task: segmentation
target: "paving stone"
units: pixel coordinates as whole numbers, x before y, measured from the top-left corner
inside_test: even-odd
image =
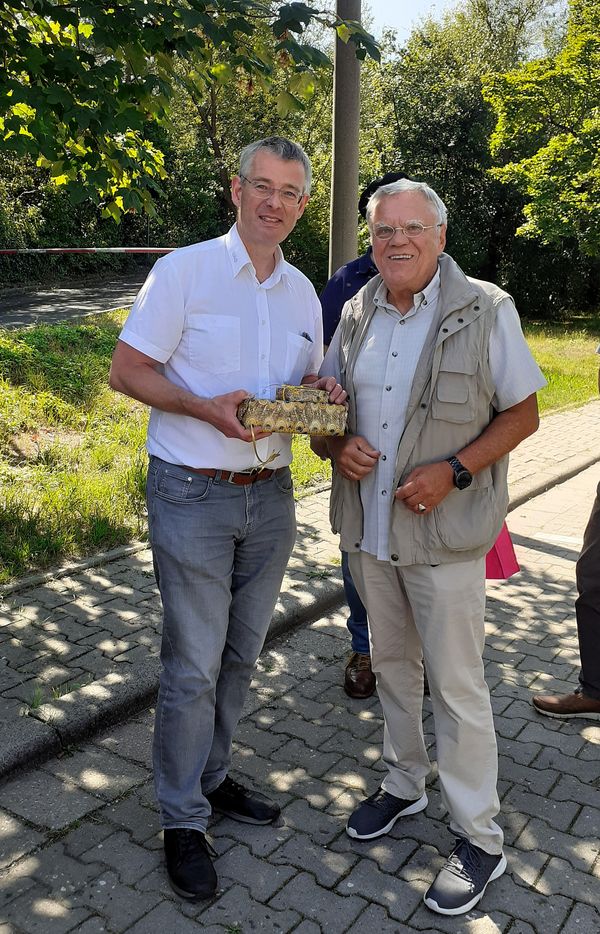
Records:
[[[361,841],[353,840],[345,833],[337,838],[328,848],[332,851],[349,854],[354,862],[359,858],[373,861],[382,872],[394,874],[412,858],[419,846],[416,840],[406,837],[399,839],[392,839],[388,836],[368,841]]]
[[[299,762],[302,762],[307,771],[315,777],[323,776],[325,772],[339,761],[341,757],[339,753],[324,752],[310,747],[300,740],[291,740],[272,753],[271,759],[275,761],[283,761],[295,765]]]
[[[35,885],[32,875],[37,863],[34,857],[29,857],[21,860],[9,869],[4,871],[0,871],[0,908],[2,908],[10,902],[16,899],[29,889]]]
[[[575,904],[573,910],[560,934],[591,934],[600,931],[600,914],[597,909],[586,905]]]
[[[517,849],[533,851],[540,850],[544,853],[565,859],[576,869],[590,872],[600,852],[600,842],[597,837],[581,838],[572,834],[562,833],[550,827],[542,820],[531,819],[514,844]]]
[[[168,901],[160,904],[129,928],[129,934],[168,934],[198,934],[205,929],[202,924],[184,916],[178,906]]]
[[[82,924],[77,927],[77,934],[106,934],[107,931],[106,922],[102,917],[96,916],[89,918]]]
[[[346,851],[342,852],[323,846],[316,845],[309,836],[297,832],[282,846],[271,855],[269,861],[277,865],[286,865],[290,864],[301,870],[308,867],[317,880],[318,884],[327,888],[331,888],[348,873],[357,860],[359,855]]]
[[[361,859],[353,868],[349,875],[338,884],[335,890],[341,894],[355,894],[361,896],[367,900],[377,902],[384,907],[392,919],[399,921],[407,921],[420,902],[425,890],[425,884],[409,883],[382,871],[376,864],[367,859]]]
[[[282,909],[293,909],[307,917],[320,923],[322,931],[331,934],[345,931],[367,905],[365,900],[355,895],[338,895],[317,885],[313,877],[307,873],[299,873],[271,901],[271,906]]]
[[[470,934],[508,934],[512,924],[512,918],[508,915],[501,912],[494,912],[483,910],[478,906],[466,915],[458,917],[440,915],[431,911],[423,903],[417,910],[410,920],[411,928],[420,931],[424,934],[454,934],[466,932]],[[457,929],[457,923],[465,926]]]
[[[209,836],[217,840],[221,838],[245,845],[255,857],[265,857],[275,851],[293,835],[293,828],[285,825],[282,821],[278,821],[276,825],[262,826],[249,825],[237,822],[221,817],[217,822],[209,824]]]
[[[70,830],[64,839],[65,852],[69,855],[76,858],[96,847],[114,832],[114,826],[97,819],[85,820]],[[91,858],[93,861],[93,854]]]
[[[541,751],[542,747],[539,743],[524,742],[522,733],[518,740],[510,739],[506,739],[502,736],[498,736],[498,756],[507,756],[521,765],[530,765]]]
[[[111,800],[127,791],[133,786],[148,779],[147,771],[107,751],[88,745],[86,749],[68,756],[64,756],[44,764],[41,768],[54,775],[62,781],[71,783],[93,794]]]
[[[600,802],[600,796],[599,787],[594,785],[590,785],[572,776],[563,776],[551,791],[551,798],[560,801],[569,801],[592,807],[597,807]]]
[[[91,881],[75,898],[75,903],[89,908],[93,911],[97,912],[107,919],[110,931],[119,932],[129,931],[134,922],[146,915],[153,909],[160,900],[160,896],[156,893],[146,892],[142,893],[122,884],[114,873],[108,871],[101,874]]]
[[[282,817],[285,825],[295,830],[310,834],[316,843],[322,845],[327,845],[343,831],[343,823],[338,819],[310,807],[305,801],[296,800],[282,810]]]
[[[591,837],[600,838],[600,810],[596,808],[584,807],[581,812],[572,828],[572,833],[584,837]]]
[[[547,894],[542,894],[534,888],[517,883],[510,873],[506,873],[501,877],[490,884],[480,905],[482,910],[488,913],[506,911],[510,906],[510,913],[513,918],[529,923],[538,931],[548,934],[557,934],[562,931],[562,926],[571,909],[572,901],[556,892],[550,899]]]
[[[560,750],[564,754],[576,756],[584,744],[584,740],[579,735],[575,734],[570,735],[564,731],[564,724],[560,721],[554,721],[549,718],[545,719],[551,724],[557,722],[563,727],[563,731],[559,732],[550,726],[546,726],[546,720],[543,725],[540,723],[530,723],[525,729],[519,738],[522,743],[533,744],[538,743],[544,746],[554,746]]]
[[[100,806],[101,801],[71,784],[61,782],[47,773],[36,771],[14,779],[0,789],[0,806],[24,818],[36,825],[54,830],[65,828],[74,821],[95,810]]]
[[[152,767],[152,746],[153,726],[152,717],[148,714],[142,719],[134,719],[115,726],[95,739],[94,743],[101,748],[116,753],[123,758],[137,762],[150,771]]]
[[[321,725],[331,717],[331,713],[334,709],[332,704],[328,702],[311,700],[303,696],[296,690],[292,690],[282,697],[279,702],[282,711],[290,711],[298,715],[311,722],[317,723]]]
[[[590,885],[591,879],[589,873],[578,871],[563,859],[552,857],[541,878],[536,885],[536,889],[546,895],[552,894],[553,900],[558,894],[590,905],[595,908],[598,904],[598,892],[600,888],[600,881],[596,879]]]
[[[271,756],[274,751],[279,748],[287,741],[287,737],[280,734],[274,735],[269,732],[269,728],[259,728],[252,722],[247,721],[240,723],[235,734],[235,740],[237,745],[243,745],[252,749],[259,755],[267,759]]]
[[[331,726],[324,727],[314,726],[301,717],[294,714],[290,714],[284,719],[274,724],[271,728],[274,733],[282,733],[302,740],[314,748],[333,741],[332,739],[335,733],[335,727]]]
[[[321,928],[314,922],[305,920],[294,930],[294,934],[321,934]]]
[[[519,787],[515,786],[505,797],[502,802],[502,811],[516,810],[533,817],[540,817],[553,827],[559,830],[567,830],[579,812],[579,805],[569,802],[557,802],[550,799],[544,799],[540,800],[539,796],[522,791]]]
[[[289,867],[271,865],[265,860],[260,860],[255,857],[243,846],[237,845],[227,851],[225,855],[219,858],[216,863],[216,867],[219,879],[230,880],[234,883],[240,880],[248,888],[253,899],[260,902],[268,901],[294,874],[294,870]]]
[[[0,811],[0,869],[6,868],[18,859],[33,850],[44,839],[42,835],[5,812]]]
[[[550,769],[543,770],[539,768],[524,766],[505,756],[500,756],[498,765],[500,780],[516,783],[524,787],[525,791],[546,797],[559,780],[559,773]]]
[[[223,894],[206,909],[199,909],[195,917],[202,922],[203,927],[213,924],[219,924],[226,928],[230,934],[234,934],[236,929],[241,932],[261,930],[283,934],[294,929],[302,919],[301,914],[283,905],[281,909],[272,902],[267,906],[263,906],[252,900],[247,890],[242,885],[236,885]]]
[[[70,856],[62,842],[58,842],[39,850],[35,857],[36,866],[33,872],[34,878],[46,886],[53,892],[59,892],[70,898],[75,893],[87,885],[90,879],[102,872],[102,868],[99,864],[85,863]]]
[[[376,905],[369,905],[359,916],[355,922],[348,930],[347,934],[365,934],[365,932],[382,932],[382,934],[411,934],[416,929],[407,926],[397,921],[392,921],[383,907]]]
[[[73,907],[68,898],[64,898],[56,893],[49,894],[34,887],[3,907],[4,920],[15,925],[30,934],[64,934],[77,928],[78,924],[86,920],[89,915],[89,910],[85,908]]]
[[[81,857],[86,861],[91,860],[100,862],[112,869],[117,873],[122,884],[127,885],[133,884],[149,873],[162,863],[162,855],[142,847],[133,842],[125,832],[116,832]]]
[[[155,812],[143,806],[133,797],[127,797],[126,799],[106,809],[103,815],[105,819],[126,829],[135,843],[145,843],[151,838],[158,838],[160,825]]]
[[[542,748],[532,766],[541,771],[551,769],[560,774],[569,774],[577,777],[585,783],[590,784],[600,778],[600,758],[596,750],[596,758],[589,761],[582,760],[581,756],[577,758],[565,755],[555,748]]]

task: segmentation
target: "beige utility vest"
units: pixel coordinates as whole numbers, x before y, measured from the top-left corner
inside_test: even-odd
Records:
[[[436,312],[416,370],[406,414],[405,428],[398,447],[394,483],[396,489],[417,466],[440,461],[460,451],[479,436],[495,415],[492,400],[495,391],[488,362],[489,338],[498,305],[508,294],[492,284],[468,278],[447,254],[439,256],[440,290]],[[470,560],[485,555],[497,538],[508,506],[507,476],[508,456],[476,474],[468,490],[453,489],[436,508],[426,515],[417,515],[398,501],[393,502],[390,521],[389,560],[393,565],[436,564]],[[348,431],[356,434],[356,400],[353,377],[356,361],[376,308],[373,298],[382,280],[377,275],[345,307],[341,321],[340,363],[341,382],[349,395]],[[360,549],[363,530],[363,513],[359,483],[344,479],[334,468],[330,509],[331,528],[341,535],[341,549],[352,552]]]

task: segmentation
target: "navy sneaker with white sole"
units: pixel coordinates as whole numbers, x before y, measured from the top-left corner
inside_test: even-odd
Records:
[[[435,912],[446,915],[459,915],[470,911],[482,898],[488,884],[502,875],[506,869],[507,861],[503,853],[496,855],[489,854],[464,838],[458,838],[456,845],[445,864],[424,896],[425,905]]]
[[[348,819],[346,831],[350,837],[361,840],[373,839],[389,832],[400,817],[407,816],[420,812],[426,808],[428,801],[426,793],[416,800],[410,800],[399,798],[379,788],[376,792],[364,800]]]

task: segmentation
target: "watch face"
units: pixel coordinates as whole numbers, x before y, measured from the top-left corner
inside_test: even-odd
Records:
[[[463,490],[467,488],[471,485],[472,481],[472,475],[467,469],[459,471],[455,474],[455,485],[459,490]]]

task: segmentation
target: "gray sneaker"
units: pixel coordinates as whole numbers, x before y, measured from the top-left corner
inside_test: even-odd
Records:
[[[428,801],[426,794],[417,800],[408,800],[399,798],[379,788],[376,792],[364,800],[349,818],[346,828],[346,832],[350,837],[363,840],[376,838],[389,832],[398,818],[420,812],[426,808]]]
[[[466,839],[458,838],[457,843],[444,866],[424,896],[424,901],[428,908],[438,913],[446,915],[458,915],[468,912],[481,900],[488,884],[502,875],[506,869],[507,861],[503,853],[496,855],[489,854]]]

